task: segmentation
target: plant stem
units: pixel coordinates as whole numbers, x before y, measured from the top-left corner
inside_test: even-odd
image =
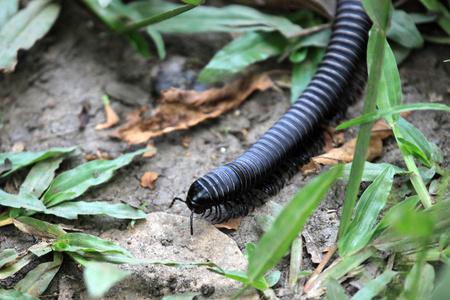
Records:
[[[299,234],[293,241],[291,247],[291,257],[290,261],[289,280],[289,285],[292,289],[294,287],[296,283],[299,276],[300,269],[302,260],[303,247],[301,234]]]
[[[329,250],[320,263],[314,271],[306,283],[304,287],[304,292],[308,290],[309,289],[311,285],[316,279],[325,267],[326,265],[337,250],[338,247],[336,242]]]
[[[251,285],[247,284],[240,290],[239,290],[237,294],[233,295],[230,299],[231,300],[237,299],[244,291],[245,293],[245,289],[246,291],[250,286]]]
[[[421,177],[418,169],[414,161],[413,157],[402,145],[397,139],[403,137],[395,124],[393,127],[393,132],[399,146],[400,150],[405,162],[408,169],[411,173],[410,178],[411,182],[421,201],[425,209],[432,206],[432,202],[431,198],[423,181]]]
[[[155,16],[153,16],[131,24],[117,30],[118,33],[121,34],[129,32],[134,31],[140,28],[166,20],[173,17],[197,7],[197,5],[189,4],[185,4],[187,5],[182,6]]]

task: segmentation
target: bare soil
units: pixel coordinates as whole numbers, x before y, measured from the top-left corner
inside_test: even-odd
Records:
[[[42,151],[52,147],[79,146],[83,155],[69,160],[61,167],[66,169],[84,162],[83,154],[93,154],[98,150],[113,157],[145,146],[129,146],[123,142],[109,138],[106,131],[94,131],[95,125],[104,121],[102,94],[109,94],[112,105],[123,121],[132,110],[144,105],[154,109],[159,91],[173,86],[189,89],[205,90],[209,86],[195,82],[196,77],[201,69],[218,50],[231,39],[225,34],[165,35],[168,55],[164,62],[155,58],[145,59],[135,52],[122,37],[108,35],[104,26],[74,3],[67,2],[52,31],[27,53],[20,53],[18,68],[11,74],[0,74],[0,108],[10,120],[0,130],[0,151],[7,152],[18,142],[25,142],[27,151]],[[138,158],[130,165],[116,172],[115,177],[108,183],[91,189],[81,199],[87,201],[92,199],[129,204],[138,207],[148,201],[145,212],[164,212],[187,217],[190,212],[183,203],[178,203],[171,209],[167,208],[174,197],[183,197],[194,180],[214,168],[232,160],[241,154],[289,108],[289,91],[271,90],[261,93],[256,93],[238,109],[183,132],[174,132],[155,139],[158,155],[150,159]],[[414,52],[400,67],[405,103],[437,101],[450,105],[450,64],[442,62],[449,57],[448,47],[426,44],[424,48]],[[335,242],[344,196],[344,183],[340,182],[334,186],[306,225],[305,232],[311,239],[308,243],[321,250]],[[413,114],[409,120],[443,151],[445,165],[449,165],[450,133],[450,114],[433,111],[421,111]],[[85,290],[81,270],[68,258],[44,298],[57,298],[59,292],[62,299],[80,299],[79,294]],[[81,217],[73,222],[60,219],[50,219],[55,222],[74,225],[88,233],[98,235],[110,229],[127,230],[128,222],[105,217]],[[257,227],[253,217],[261,213],[268,213],[268,205],[263,205],[242,220],[242,224],[237,231],[225,231],[237,244],[241,252],[249,241],[256,244],[262,233]],[[14,248],[21,251],[36,243],[36,239],[10,226],[0,228],[0,249]],[[284,205],[307,181],[297,174],[273,201]],[[388,138],[385,142],[385,155],[377,160],[405,167],[394,140]],[[277,295],[289,300],[293,295],[287,288],[288,260],[283,260],[277,268],[282,271],[282,278],[276,288]],[[147,171],[160,173],[154,190],[141,188],[139,178]],[[90,105],[90,119],[84,131],[79,129],[79,114],[86,103]],[[22,272],[13,278],[0,282],[0,288],[12,288],[26,273]],[[131,293],[145,299],[147,291],[144,286],[130,285]],[[304,250],[303,269],[315,269],[310,254]],[[349,108],[348,119],[360,115],[362,104]],[[66,283],[76,292],[66,296],[58,289]],[[193,136],[188,148],[183,147],[182,142],[185,135]],[[356,128],[351,128],[345,132],[347,137],[356,136]],[[30,270],[40,261],[36,261],[24,271]],[[244,129],[249,133],[245,136],[241,133]]]

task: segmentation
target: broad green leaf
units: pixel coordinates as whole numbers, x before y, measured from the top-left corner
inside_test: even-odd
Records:
[[[48,0],[34,0],[36,1],[31,1],[27,7],[16,14],[5,24],[0,32],[0,70],[5,70],[6,72],[10,72],[14,70],[17,63],[17,54],[20,49],[29,50],[37,40],[41,38],[49,31],[59,14],[61,6],[59,2]]]
[[[390,45],[394,55],[397,65],[399,65],[408,57],[411,52],[411,48],[409,48],[402,46],[395,42],[391,42]]]
[[[399,113],[404,111],[417,110],[435,110],[450,111],[450,107],[444,104],[434,103],[412,103],[410,104],[406,104],[400,105],[387,109],[379,110],[363,115],[362,116],[346,122],[339,125],[336,129],[341,130],[353,126],[373,121],[391,114],[395,113]]]
[[[34,218],[23,216],[15,218],[15,224],[17,228],[18,226],[16,221],[18,221],[29,226],[30,226],[38,231],[42,232],[44,236],[46,234],[44,233],[50,234],[51,237],[57,237],[66,233],[62,228],[56,225],[43,221]],[[32,234],[39,236],[39,234],[35,233]]]
[[[166,57],[166,52],[164,42],[162,37],[160,33],[157,31],[151,26],[147,26],[146,31],[147,29],[147,32],[152,39],[156,47],[159,58],[162,60]]]
[[[0,178],[8,175],[18,169],[27,166],[56,155],[65,153],[69,153],[75,150],[78,147],[70,147],[66,148],[52,148],[46,151],[38,152],[24,152],[4,153],[0,153],[0,165],[4,164],[5,159],[9,159],[12,163],[12,167],[10,171],[1,175]]]
[[[291,51],[299,50],[300,49],[310,47],[318,47],[323,48],[327,47],[331,36],[331,30],[327,29],[302,37],[298,42],[291,46],[292,50]]]
[[[198,5],[202,4],[205,1],[203,0],[180,0],[183,2],[187,4]]]
[[[45,207],[39,199],[32,195],[28,194],[20,195],[16,195],[10,194],[0,190],[0,205],[8,207],[23,208],[32,210],[37,211],[44,211]]]
[[[110,4],[112,0],[98,0],[99,5],[104,8],[105,8],[110,5]]]
[[[45,291],[52,280],[56,274],[58,272],[63,260],[62,254],[54,251],[54,261],[40,264],[34,269],[27,273],[27,275],[15,285],[14,289],[18,291],[26,293],[33,296],[39,297]]]
[[[410,48],[419,48],[423,46],[423,39],[419,31],[415,25],[414,20],[405,11],[401,10],[394,10],[392,17],[391,26],[387,33],[387,37],[405,47]]]
[[[294,24],[286,18],[282,17],[264,14],[255,9],[246,6],[236,5],[230,5],[218,8],[209,6],[199,6],[174,18],[152,25],[154,29],[161,32],[172,33],[216,32],[233,32],[268,31],[278,31],[286,37],[291,37],[296,35],[304,29],[298,25]],[[181,6],[166,2],[152,0],[154,1],[137,1],[129,5],[137,11],[145,18],[157,15],[170,10],[176,9]]]
[[[438,17],[437,21],[438,23],[444,30],[449,36],[450,34],[450,13],[444,5],[440,2],[436,0],[420,0],[423,4],[428,10],[433,11],[438,13]]]
[[[338,241],[339,253],[341,257],[345,257],[366,245],[370,240],[374,231],[373,227],[381,210],[386,203],[391,189],[395,172],[393,167],[388,166],[374,181],[365,191],[361,197],[357,205],[354,217],[349,226],[345,235]]]
[[[436,21],[437,17],[439,17],[435,14],[421,13],[409,13],[410,18],[411,17],[415,24],[419,24],[430,23]]]
[[[250,282],[253,282],[262,276],[270,269],[276,265],[288,249],[291,242],[298,235],[307,219],[320,202],[332,184],[341,174],[342,170],[342,166],[336,166],[313,180],[303,188],[296,195],[285,207],[275,221],[271,228],[264,234],[252,255],[248,267],[248,275]]]
[[[60,164],[70,153],[65,154],[51,157],[37,163],[33,166],[20,188],[19,194],[21,195],[30,194],[38,198],[40,197],[49,186],[54,178],[55,172],[58,168]]]
[[[250,243],[247,243],[245,250],[244,255],[247,261],[249,260],[253,253],[256,248],[256,245],[254,243],[248,242]]]
[[[367,284],[354,295],[351,299],[352,300],[361,300],[372,299],[377,296],[380,292],[386,289],[386,287],[392,279],[392,278],[398,273],[390,270],[387,270],[381,274]]]
[[[100,298],[116,283],[131,275],[132,271],[125,271],[119,269],[113,265],[105,263],[99,263],[93,262],[86,267],[84,271],[84,279],[88,292],[91,297]]]
[[[427,263],[421,268],[419,263],[416,263],[413,267],[409,274],[406,278],[405,283],[405,290],[404,292],[407,299],[426,299],[430,295],[434,288],[434,284],[435,274],[434,269],[431,265]]]
[[[417,160],[423,164],[428,167],[432,167],[433,163],[429,161],[425,154],[414,144],[402,138],[398,137],[397,139],[399,146],[406,150],[410,154],[414,156]]]
[[[378,84],[378,99],[377,104],[379,109],[388,109],[395,106],[401,105],[402,99],[402,95],[400,79],[396,61],[392,51],[387,41],[384,48],[384,56],[381,77]],[[385,116],[388,125],[393,126],[397,121],[399,117],[399,113]]]
[[[17,254],[15,250],[13,249],[6,249],[0,251],[0,269],[7,263],[13,261],[17,258]]]
[[[331,277],[330,277],[326,286],[326,299],[329,300],[347,300],[347,296],[346,296],[344,288],[341,285],[335,278]]]
[[[379,231],[384,229],[392,225],[393,220],[395,220],[395,216],[399,214],[402,211],[408,210],[412,210],[416,207],[417,203],[421,200],[420,199],[417,195],[408,198],[401,202],[397,204],[389,210],[377,226],[376,231]]]
[[[280,279],[281,273],[280,271],[276,270],[268,275],[266,279],[267,283],[269,287],[273,287],[274,285],[278,283],[279,279]]]
[[[47,209],[43,212],[46,214],[51,214],[60,217],[68,219],[76,219],[80,215],[107,215],[115,218],[124,219],[142,219],[148,216],[141,210],[134,208],[129,205],[125,204],[113,204],[106,202],[94,202],[74,201],[69,202],[65,202]]]
[[[392,4],[390,0],[380,0],[376,1],[368,0],[362,0],[362,3],[366,11],[376,26],[378,26],[382,31],[386,32],[390,25],[391,16],[392,14],[393,8]]]
[[[39,257],[40,257],[47,254],[52,251],[51,244],[51,242],[44,242],[43,240],[43,242],[36,244],[27,249],[29,250],[28,251],[34,254]]]
[[[243,69],[249,65],[258,61],[264,60],[272,56],[281,54],[287,44],[287,39],[277,32],[249,32],[233,41],[220,50],[212,59],[199,75],[199,81],[204,82],[214,82],[225,78]]]
[[[147,41],[140,33],[136,31],[133,31],[128,33],[124,33],[124,36],[128,41],[133,48],[134,49],[144,57],[147,58],[151,57],[151,54],[149,46]]]
[[[295,63],[299,63],[303,62],[306,58],[308,53],[308,48],[302,48],[298,50],[291,53],[290,58],[291,62]]]
[[[0,299],[5,300],[39,300],[39,298],[14,290],[8,290],[0,289]]]
[[[65,172],[56,177],[47,191],[41,200],[48,207],[54,206],[62,202],[76,198],[85,192],[89,187],[101,184],[107,181],[112,177],[115,170],[125,165],[129,164],[134,157],[148,151],[155,150],[152,148],[148,148],[126,154],[113,160],[96,160],[88,162],[73,169]]]
[[[9,277],[19,271],[31,261],[35,256],[33,253],[28,253],[28,254],[15,260],[12,264],[5,268],[1,269],[0,270],[0,279],[5,279]]]
[[[450,280],[450,267],[447,263],[447,266],[441,269],[441,272],[438,278],[437,282],[436,287],[431,295],[428,299],[431,300],[440,300],[444,299],[449,296],[448,295],[448,287]]]
[[[310,82],[314,75],[317,69],[320,59],[316,58],[322,58],[325,52],[325,48],[312,48],[307,50],[308,52],[306,60],[302,62],[295,62],[293,66],[292,82],[291,95],[291,103],[293,103],[298,100],[298,99],[302,93],[306,88]],[[292,61],[292,55],[291,58]]]
[[[435,159],[438,155],[435,154],[435,147],[431,146],[431,145],[423,135],[420,131],[407,121],[405,119],[401,118],[396,125],[401,134],[401,137],[405,140],[416,146],[415,150],[412,154],[416,157],[415,153],[420,156],[425,157],[429,162],[436,163]],[[417,152],[418,149],[421,152]]]
[[[0,11],[0,30],[8,21],[17,11],[19,7],[19,0],[0,0],[0,7],[2,8]]]
[[[126,250],[120,247],[109,241],[101,239],[97,237],[91,235],[79,233],[67,233],[58,237],[52,246],[52,250],[61,252],[64,251],[69,251],[73,252],[77,251],[92,252],[111,252],[121,254],[128,257],[132,258],[132,255]]]
[[[364,167],[362,178],[361,180],[363,181],[370,182],[374,181],[376,177],[380,175],[388,166],[391,166],[394,170],[396,175],[397,174],[404,174],[408,172],[399,167],[386,163],[371,163],[366,161]],[[349,180],[350,173],[352,165],[352,163],[349,163],[344,166],[342,177],[341,179],[347,181]]]

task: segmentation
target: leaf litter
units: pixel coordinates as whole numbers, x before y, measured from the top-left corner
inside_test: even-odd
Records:
[[[153,137],[177,130],[185,130],[205,120],[217,117],[223,113],[232,109],[238,106],[256,90],[264,91],[274,85],[267,72],[262,74],[250,74],[245,77],[228,84],[221,88],[216,88],[201,92],[190,90],[185,90],[174,88],[162,92],[159,101],[162,105],[156,109],[150,118],[142,119],[142,114],[147,110],[142,108],[134,112],[127,118],[128,122],[111,133],[110,136],[119,138],[131,144],[137,144],[146,142]]]

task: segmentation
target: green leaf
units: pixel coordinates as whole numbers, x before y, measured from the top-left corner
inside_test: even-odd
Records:
[[[32,253],[28,253],[28,254],[15,260],[12,264],[5,268],[1,269],[0,270],[0,279],[5,279],[9,277],[19,271],[31,261],[31,259],[35,257],[36,256]]]
[[[409,48],[402,46],[395,42],[391,42],[390,45],[394,55],[397,65],[399,65],[408,57],[411,52],[411,48]]]
[[[152,25],[152,28],[158,31],[168,33],[187,33],[210,32],[243,32],[266,31],[278,31],[286,37],[291,37],[300,33],[303,29],[298,25],[294,24],[286,18],[272,15],[264,14],[255,9],[246,6],[236,5],[230,5],[218,8],[209,6],[199,6],[174,18]],[[137,11],[145,18],[157,15],[167,11],[181,7],[167,2],[152,0],[154,1],[137,1],[130,4],[130,6]]]
[[[392,17],[392,23],[390,28],[387,33],[387,37],[392,40],[405,47],[410,48],[419,48],[423,46],[423,39],[412,18],[412,17],[402,10],[394,10]]]
[[[132,271],[127,271],[121,270],[114,266],[110,264],[104,263],[100,263],[92,262],[86,267],[84,271],[84,279],[88,292],[91,297],[100,298],[116,283],[131,275]]]
[[[144,57],[147,58],[151,57],[151,54],[149,46],[147,41],[140,33],[136,31],[132,31],[132,32],[125,33],[124,36],[128,41],[133,48],[134,49]]]
[[[228,270],[220,270],[208,268],[209,271],[219,274],[227,278],[229,278],[243,283],[247,285],[250,285],[259,290],[263,291],[268,288],[268,285],[264,277],[261,276],[252,282],[249,281],[248,275],[244,272],[240,271]]]
[[[2,8],[0,11],[0,30],[8,21],[17,11],[19,7],[19,0],[0,0],[0,7]]]
[[[127,204],[113,204],[106,202],[93,202],[75,201],[70,202],[65,202],[49,208],[44,211],[45,214],[51,214],[60,217],[68,219],[76,219],[80,215],[107,215],[115,218],[124,219],[142,219],[148,216],[142,211],[138,209],[134,208]]]
[[[31,2],[30,2],[28,6],[15,15],[5,24],[0,32],[0,70],[5,70],[6,72],[10,72],[14,70],[17,63],[17,54],[20,49],[28,50],[33,46],[35,42],[46,34],[52,26],[59,14],[60,10],[60,3],[50,0],[36,0]]]
[[[418,161],[425,165],[432,168],[433,164],[427,158],[425,154],[414,144],[402,138],[398,137],[397,139],[399,146],[406,150],[410,154],[414,156]]]
[[[0,166],[4,164],[5,159],[9,159],[12,163],[12,167],[10,171],[1,175],[0,178],[8,175],[18,169],[27,166],[56,155],[65,153],[69,153],[75,150],[78,147],[74,147],[62,148],[52,148],[46,151],[38,152],[22,152],[4,153],[0,153]]]
[[[438,23],[444,30],[449,36],[450,34],[450,13],[447,9],[443,4],[436,0],[421,0],[422,4],[429,10],[438,13],[438,17],[437,21]]]
[[[56,225],[43,221],[33,218],[25,216],[20,216],[22,217],[17,217],[16,220],[20,222],[30,226],[41,232],[48,233],[53,236],[57,237],[66,233],[62,228]]]
[[[79,233],[67,233],[58,237],[52,246],[52,250],[61,252],[66,251],[77,252],[75,251],[94,252],[109,252],[121,254],[128,257],[132,258],[132,255],[126,250],[120,247],[109,241],[101,239],[97,237],[91,235]]]
[[[404,111],[417,110],[435,110],[450,111],[450,107],[444,104],[432,103],[412,103],[410,104],[406,104],[400,105],[386,109],[380,110],[363,115],[362,116],[346,122],[339,125],[336,129],[341,130],[353,126],[373,121],[391,114],[395,113],[399,113]]]
[[[249,32],[233,41],[227,45],[217,53],[199,75],[199,81],[204,82],[214,82],[225,78],[243,69],[249,65],[258,61],[264,60],[272,56],[282,53],[287,43],[287,39],[277,32]]]
[[[269,287],[273,287],[274,285],[278,283],[279,279],[280,279],[281,273],[280,271],[276,270],[268,275],[266,279],[267,283]]]
[[[254,218],[256,223],[256,224],[263,232],[267,232],[272,225],[276,218],[268,215],[260,214],[259,214]]]
[[[187,4],[198,5],[202,4],[205,1],[203,0],[180,0],[183,2]]]
[[[160,59],[163,60],[166,56],[166,52],[164,42],[162,37],[161,34],[152,27],[151,26],[147,26],[146,28],[147,32],[152,39],[157,49],[157,52]]]
[[[51,157],[37,163],[32,167],[25,180],[20,188],[19,194],[21,195],[30,194],[38,198],[41,196],[51,183],[55,175],[56,170],[60,164],[71,152],[68,153]]]
[[[34,196],[29,194],[20,195],[13,195],[0,190],[0,205],[10,207],[19,208],[23,208],[32,210],[37,211],[43,211],[45,210],[45,206],[43,205],[41,201]]]
[[[291,242],[299,233],[307,219],[320,202],[332,184],[341,174],[342,170],[342,166],[336,166],[313,180],[300,191],[285,207],[269,230],[262,237],[249,262],[248,269],[248,276],[251,283],[265,274],[270,269],[275,266],[288,249]]]
[[[348,228],[345,235],[338,241],[339,253],[341,257],[345,257],[366,245],[370,240],[374,231],[373,227],[381,210],[386,203],[391,189],[395,172],[393,167],[388,166],[374,181],[366,190],[361,197],[356,207],[355,215]]]
[[[370,182],[374,181],[376,177],[380,175],[388,166],[391,166],[394,170],[396,175],[397,174],[404,174],[408,172],[399,167],[386,163],[371,163],[366,161],[364,165],[363,175],[361,180],[363,181]],[[344,166],[342,177],[341,179],[347,181],[349,180],[350,173],[352,165],[352,163],[349,163]]]
[[[54,255],[54,261],[40,264],[36,268],[29,272],[28,272],[26,276],[15,285],[14,289],[18,291],[26,293],[33,296],[39,297],[45,291],[52,280],[56,274],[59,270],[63,260],[63,257],[61,253],[55,252]]]
[[[434,288],[434,284],[435,274],[434,269],[431,265],[427,263],[421,269],[419,263],[416,263],[413,267],[409,274],[406,278],[405,283],[405,293],[408,299],[426,299],[432,292]]]
[[[367,284],[354,295],[351,299],[352,300],[359,300],[372,299],[378,295],[381,291],[385,290],[387,285],[397,273],[398,272],[390,271],[392,270],[387,270]]]
[[[438,16],[436,14],[422,13],[409,13],[410,18],[411,17],[415,24],[418,24],[431,23],[435,21],[436,21]]]
[[[378,83],[378,99],[377,104],[380,109],[388,109],[395,106],[401,105],[402,99],[402,94],[401,87],[400,78],[396,63],[395,58],[391,49],[389,45],[386,40],[384,49],[385,53],[384,54],[383,64],[381,76]],[[394,114],[385,116],[388,125],[393,126],[397,121],[399,117],[399,113]]]
[[[368,0],[362,0],[362,3],[367,13],[374,23],[374,25],[378,26],[382,31],[386,32],[390,25],[391,16],[393,11],[393,7],[390,0],[380,0],[376,1]]]
[[[3,300],[39,300],[39,298],[14,290],[8,290],[0,289],[0,298]]]
[[[434,163],[438,162],[433,159],[436,158],[435,150],[419,130],[415,128],[412,124],[405,120],[406,119],[401,118],[396,125],[401,134],[402,138],[410,143],[408,145],[412,151],[412,153],[416,158],[421,157],[425,158],[429,162]],[[415,148],[411,147],[411,144],[416,147]],[[431,167],[431,164],[426,164],[430,167]]]
[[[448,285],[450,281],[450,267],[447,263],[447,266],[441,270],[440,276],[438,278],[437,282],[436,287],[431,295],[428,299],[429,300],[440,300],[445,299],[448,295]]]
[[[15,260],[17,258],[17,254],[15,250],[13,249],[6,249],[0,251],[0,270],[5,264]]]
[[[105,8],[110,5],[112,0],[98,0],[99,5],[103,8]]]
[[[329,300],[347,300],[347,296],[346,296],[344,288],[341,285],[335,278],[331,277],[330,277],[326,286],[326,299]]]
[[[302,93],[306,88],[310,82],[314,75],[317,69],[319,63],[325,52],[325,48],[310,48],[307,56],[306,61],[300,62],[296,62],[294,61],[292,78],[291,99],[291,103],[293,103],[298,100],[298,99]],[[292,60],[292,54],[291,56],[291,62]]]
[[[152,148],[148,148],[126,154],[113,160],[96,160],[88,162],[73,169],[65,172],[56,177],[47,191],[42,198],[42,202],[48,207],[54,206],[62,202],[76,198],[85,192],[89,187],[101,184],[111,179],[115,170],[125,165],[129,164],[134,157],[148,151],[155,150]]]
[[[244,255],[247,261],[249,260],[253,253],[256,248],[256,245],[254,243],[249,242],[246,246]]]

